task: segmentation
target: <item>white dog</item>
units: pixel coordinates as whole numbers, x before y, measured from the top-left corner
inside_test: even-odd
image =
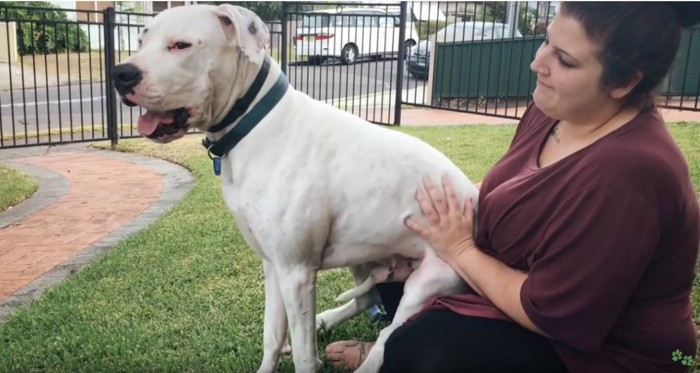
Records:
[[[222,176],[224,198],[247,242],[262,259],[265,278],[264,350],[259,372],[274,372],[289,329],[296,372],[315,372],[321,368],[316,338],[316,326],[332,327],[372,306],[377,290],[360,289],[347,304],[316,316],[315,291],[317,270],[349,266],[358,285],[367,280],[380,265],[398,257],[420,259],[423,264],[408,277],[403,297],[392,324],[381,331],[376,344],[358,372],[377,372],[382,363],[384,344],[389,334],[420,309],[430,296],[457,292],[465,285],[449,265],[438,258],[425,240],[405,227],[404,220],[409,215],[422,216],[414,195],[424,175],[438,181],[443,173],[450,176],[461,200],[469,196],[476,202],[477,189],[449,159],[426,143],[402,133],[372,125],[362,119],[312,99],[290,87],[279,67],[264,54],[269,35],[263,22],[250,10],[226,4],[216,6],[202,5],[173,8],[158,14],[142,31],[139,51],[113,69],[112,78],[125,104],[142,106],[146,111],[137,124],[141,134],[162,143],[179,138],[194,127],[206,133],[209,154]]]

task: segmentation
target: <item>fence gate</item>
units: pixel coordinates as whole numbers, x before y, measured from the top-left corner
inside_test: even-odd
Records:
[[[94,11],[79,11],[66,9],[14,7],[0,4],[0,148],[94,140],[106,138],[105,104],[104,69],[104,34],[101,22],[102,12]],[[66,15],[76,20],[68,20]]]

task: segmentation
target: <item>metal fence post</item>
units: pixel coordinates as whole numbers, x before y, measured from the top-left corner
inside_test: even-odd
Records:
[[[287,3],[282,1],[281,10],[281,16],[280,14],[281,22],[281,37],[282,41],[281,46],[281,56],[280,60],[282,72],[286,75],[287,74],[288,54],[288,45],[287,12]]]
[[[116,20],[115,11],[114,7],[107,7],[103,12],[104,29],[105,71],[105,82],[106,90],[105,94],[106,98],[105,104],[106,108],[107,129],[108,137],[111,141],[112,147],[116,146],[118,142],[119,133],[117,125],[117,102],[115,89],[111,77],[111,73],[115,63],[115,47],[114,32]]]
[[[400,10],[400,19],[399,38],[400,44],[399,44],[396,85],[395,111],[394,120],[394,124],[400,126],[401,120],[402,93],[403,89],[404,67],[405,56],[407,52],[405,42],[406,34],[405,29],[406,31],[407,8],[408,10],[407,1],[401,1]]]

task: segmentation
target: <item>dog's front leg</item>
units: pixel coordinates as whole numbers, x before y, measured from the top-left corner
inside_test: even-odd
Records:
[[[284,304],[280,289],[279,281],[279,277],[274,265],[267,260],[263,260],[263,266],[265,281],[265,302],[264,325],[263,348],[263,359],[257,373],[272,373],[277,371],[278,363],[281,350],[286,340],[288,323]]]
[[[291,335],[292,354],[296,373],[307,373],[317,372],[321,367],[321,362],[318,356],[315,322],[316,296],[315,292],[316,278],[316,270],[310,266],[296,265],[291,268],[277,268],[278,273],[283,273],[284,277],[279,284],[287,313]]]

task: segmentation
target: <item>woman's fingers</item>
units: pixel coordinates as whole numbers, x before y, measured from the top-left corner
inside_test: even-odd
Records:
[[[473,203],[471,197],[467,196],[465,200],[463,211],[463,216],[471,221],[473,218]]]
[[[459,215],[461,210],[459,204],[457,196],[454,190],[451,178],[446,175],[442,175],[442,181],[443,189],[446,200],[447,210],[453,215]]]
[[[416,193],[416,199],[420,207],[422,212],[429,222],[432,224],[439,222],[440,218],[435,208],[429,195],[422,189],[418,189]]]
[[[441,178],[442,189],[437,187],[430,178],[426,177],[422,180],[424,188],[419,188],[416,193],[416,198],[423,213],[430,224],[436,224],[440,222],[449,215],[453,219],[457,219],[460,215],[471,219],[473,211],[473,205],[470,197],[466,198],[463,206],[460,205],[459,199],[453,185],[451,178],[444,174]]]
[[[404,220],[404,224],[410,229],[422,236],[425,237],[427,233],[426,229],[415,219],[411,216],[409,216]]]
[[[439,215],[444,214],[447,210],[447,206],[444,195],[435,185],[430,178],[424,176],[423,180],[423,184],[432,205]]]

